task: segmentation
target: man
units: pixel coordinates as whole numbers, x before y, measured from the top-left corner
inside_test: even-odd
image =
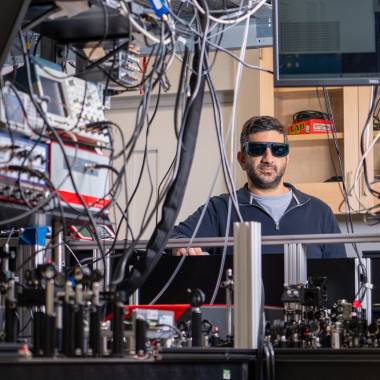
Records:
[[[250,118],[243,126],[240,139],[241,149],[238,153],[237,158],[242,169],[246,172],[248,183],[237,192],[240,212],[244,221],[255,221],[261,223],[262,236],[337,233],[341,231],[330,208],[321,200],[303,193],[288,183],[284,183],[283,178],[289,159],[289,147],[285,129],[277,119],[267,116]],[[223,194],[211,198],[197,233],[195,237],[225,237],[228,214],[229,194]],[[340,244],[314,244],[307,247],[307,254],[309,258],[346,257],[344,246]],[[202,212],[203,206],[176,227],[171,238],[188,238],[192,236]],[[180,248],[173,250],[173,255],[203,255],[202,248]],[[283,251],[282,246],[263,246],[263,253],[279,253]],[[232,208],[228,234],[232,235],[233,223],[239,221],[236,211]]]

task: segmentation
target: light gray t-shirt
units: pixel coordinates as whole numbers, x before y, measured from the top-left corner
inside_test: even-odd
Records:
[[[288,192],[283,194],[270,196],[262,196],[251,193],[251,200],[253,199],[257,201],[257,203],[263,207],[266,212],[271,215],[276,224],[277,224],[290,204],[293,194],[291,190]]]

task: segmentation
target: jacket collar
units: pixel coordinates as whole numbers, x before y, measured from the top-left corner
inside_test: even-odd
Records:
[[[253,199],[252,199],[250,191],[248,189],[248,184],[246,183],[243,187],[239,189],[237,193],[238,197],[239,204],[243,205],[256,204],[257,202]],[[305,203],[311,199],[312,198],[308,195],[302,192],[289,183],[284,183],[285,186],[292,190],[293,194],[293,200],[297,205],[301,205]]]

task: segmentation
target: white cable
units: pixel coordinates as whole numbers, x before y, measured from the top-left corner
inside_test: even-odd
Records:
[[[145,36],[153,42],[157,44],[161,44],[166,45],[170,43],[171,42],[171,38],[169,37],[163,41],[162,41],[158,38],[146,30],[134,20],[124,3],[125,2],[120,2],[121,9],[124,14],[135,28],[136,29]]]
[[[367,140],[366,149],[356,169],[354,178],[354,182],[350,189],[349,188],[348,195],[353,191],[355,197],[359,204],[360,208],[367,209],[367,208],[360,200],[360,196],[358,192],[359,190],[359,182],[364,170],[364,162],[371,151],[380,137],[380,134],[377,135],[375,139],[374,138],[372,142],[368,147],[369,138],[368,127],[372,119],[373,118],[369,118],[367,123],[364,127],[364,132],[366,135]],[[372,90],[370,105],[371,106],[374,100],[374,87]]]
[[[380,138],[380,134],[378,134],[373,140],[366,151],[363,155],[360,161],[356,170],[355,177],[354,185],[357,192],[357,186],[355,186],[359,180],[363,172],[363,164],[369,153],[370,153],[374,146]]]
[[[238,66],[235,78],[234,96],[232,113],[230,121],[229,127],[226,134],[226,138],[231,141],[231,156],[230,161],[232,166],[234,159],[234,145],[233,141],[234,133],[236,126],[236,113],[238,93],[239,91],[241,79],[243,65],[242,63],[244,60],[247,44],[249,28],[249,19],[246,19],[246,23],[244,31],[242,45],[239,60],[239,66]],[[240,220],[243,220],[239,210],[239,205],[237,197],[237,192],[233,174],[231,174],[231,168],[225,156],[225,150],[224,150],[226,146],[223,134],[223,117],[221,113],[221,137],[223,150],[221,159],[224,161],[228,177],[232,179],[230,185],[232,189],[231,194],[231,199],[234,204]],[[227,182],[229,180],[226,178]]]
[[[236,72],[232,110],[230,120],[230,126],[229,131],[231,131],[230,140],[231,144],[230,151],[230,162],[232,169],[233,179],[235,179],[235,170],[233,165],[235,158],[235,138],[236,122],[236,118],[237,104],[241,81],[243,69],[242,63],[244,60],[246,52],[248,36],[249,26],[249,19],[247,19],[246,22],[243,37],[242,45],[239,58],[239,63]]]
[[[175,58],[176,45],[175,34],[175,29],[171,27],[169,23],[167,23],[168,26],[172,32],[172,40],[173,50],[168,62],[166,66],[165,71],[168,71],[173,63]]]
[[[266,3],[266,0],[260,0],[252,10],[245,14],[245,15],[235,19],[229,19],[217,18],[210,15],[209,16],[208,18],[212,21],[216,23],[225,24],[237,24],[247,19],[248,19],[259,9]],[[196,0],[192,0],[192,4],[194,4],[197,9],[203,14],[207,13],[205,11]]]
[[[74,252],[71,248],[67,243],[64,243],[65,246],[70,252],[76,261],[80,268],[81,267],[82,269],[82,263],[81,265],[80,261]]]
[[[247,19],[244,31],[242,45],[239,60],[239,66],[238,66],[235,78],[234,95],[233,105],[232,112],[229,125],[226,136],[231,143],[231,147],[230,164],[225,156],[225,150],[224,150],[226,146],[223,134],[223,128],[221,128],[221,137],[223,149],[222,160],[225,160],[225,166],[228,176],[231,180],[230,184],[231,188],[231,198],[234,204],[240,220],[242,221],[243,219],[240,213],[239,207],[239,203],[237,198],[237,194],[236,185],[234,179],[234,170],[233,165],[235,157],[234,156],[234,134],[236,127],[236,114],[238,95],[241,81],[242,71],[243,67],[242,62],[244,60],[247,44],[249,28],[249,19]],[[223,125],[223,120],[221,115],[221,125]],[[232,174],[231,171],[231,165],[232,167]]]
[[[233,53],[227,49],[226,49],[221,46],[216,44],[211,41],[208,41],[208,44],[225,53],[229,55],[233,58],[239,62],[241,62],[244,67],[257,70],[260,71],[262,71],[273,75],[273,71],[269,69],[263,68],[262,67],[246,63],[245,61],[241,61],[238,56],[237,56]]]

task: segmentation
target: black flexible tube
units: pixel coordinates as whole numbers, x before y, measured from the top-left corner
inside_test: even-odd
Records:
[[[169,190],[163,205],[161,220],[157,225],[148,243],[145,258],[137,263],[129,278],[123,282],[123,289],[129,295],[133,294],[136,289],[143,285],[143,284],[158,262],[166,245],[182,204],[191,167],[197,139],[204,94],[205,82],[205,78],[203,74],[199,80],[197,73],[199,66],[204,64],[200,61],[201,57],[201,53],[199,44],[194,52],[193,65],[193,72],[190,79],[190,87],[192,94],[196,88],[198,83],[199,89],[195,97],[188,98],[188,110],[185,120],[178,173]],[[115,285],[119,285],[116,280]]]

